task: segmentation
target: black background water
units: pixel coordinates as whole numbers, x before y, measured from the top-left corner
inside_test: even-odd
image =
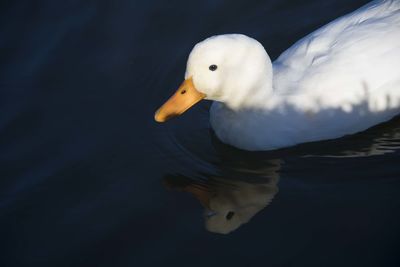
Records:
[[[328,22],[361,6],[368,1],[331,0],[209,1],[1,1],[0,9],[0,266],[202,266],[399,266],[400,223],[400,132],[399,119],[356,136],[267,153],[248,153],[234,150],[219,143],[209,130],[208,115],[209,102],[201,103],[179,118],[162,125],[153,122],[154,111],[177,87],[183,78],[187,56],[194,44],[211,35],[226,33],[243,33],[258,39],[274,59],[298,39]],[[279,192],[271,203],[248,223],[228,235],[213,234],[204,230],[201,205],[189,194],[168,189],[165,184],[170,179],[207,183],[211,176],[246,180],[247,170],[250,180],[252,165],[262,177],[261,164],[279,160]],[[224,175],[237,163],[243,168],[235,178]]]

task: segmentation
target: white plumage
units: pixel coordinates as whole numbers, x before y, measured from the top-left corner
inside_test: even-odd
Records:
[[[207,95],[208,99],[215,100],[210,111],[210,122],[217,136],[224,142],[245,150],[267,150],[290,146],[301,143],[336,138],[364,130],[376,124],[386,121],[399,113],[400,109],[400,1],[379,0],[371,3],[349,14],[337,19],[300,40],[287,50],[272,64],[262,45],[255,40],[243,35],[234,34],[214,36],[196,45],[190,54],[187,66],[186,78],[192,77],[196,89]],[[218,66],[217,71],[209,71],[208,66],[214,64]]]

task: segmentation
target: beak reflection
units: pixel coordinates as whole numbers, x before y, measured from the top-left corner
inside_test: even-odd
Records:
[[[211,176],[208,180],[200,182],[184,176],[168,176],[164,178],[165,183],[168,187],[176,190],[190,193],[199,201],[204,208],[203,217],[206,229],[211,232],[223,234],[227,234],[237,229],[244,224],[248,222],[259,212],[269,205],[277,193],[279,177],[280,160],[271,163],[266,169],[262,170],[263,176],[256,180],[251,179],[246,180],[244,176],[242,180],[224,177]]]

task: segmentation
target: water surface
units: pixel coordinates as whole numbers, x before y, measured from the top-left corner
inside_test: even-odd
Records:
[[[317,1],[193,1],[189,3],[176,1],[69,1],[65,3],[50,1],[7,1],[1,4],[0,15],[0,209],[0,266],[7,266],[329,266],[399,266],[400,154],[400,120],[396,119],[358,135],[269,152],[249,153],[224,145],[213,135],[208,122],[209,102],[202,102],[179,118],[162,125],[153,121],[154,111],[182,82],[187,56],[195,43],[211,35],[225,33],[244,33],[261,41],[273,59],[301,37],[337,17],[361,6],[368,1],[329,0]]]

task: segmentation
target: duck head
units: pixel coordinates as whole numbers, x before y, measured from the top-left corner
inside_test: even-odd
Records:
[[[195,45],[188,58],[185,76],[185,80],[173,96],[158,109],[155,115],[155,120],[159,122],[164,122],[170,118],[180,115],[192,106],[203,99],[218,101],[226,104],[229,108],[236,109],[249,105],[253,105],[263,97],[267,92],[272,90],[272,66],[270,58],[261,44],[254,39],[240,34],[225,34],[211,37]],[[269,91],[267,87],[271,87]]]

